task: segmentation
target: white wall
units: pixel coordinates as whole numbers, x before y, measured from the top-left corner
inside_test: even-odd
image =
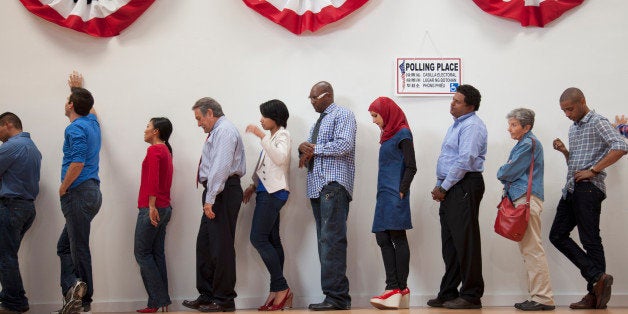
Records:
[[[174,123],[175,178],[173,185],[173,218],[168,227],[167,250],[171,297],[175,300],[195,297],[195,240],[201,213],[200,190],[195,189],[194,177],[204,135],[197,126],[190,108],[199,97],[212,96],[221,102],[228,118],[243,131],[247,124],[259,121],[258,104],[275,97],[287,102],[292,115],[287,126],[294,138],[293,155],[317,116],[307,99],[312,83],[328,79],[335,87],[337,102],[354,110],[358,121],[356,183],[349,218],[348,274],[355,306],[366,306],[368,298],[384,289],[384,272],[378,247],[370,230],[375,203],[378,130],[372,123],[366,108],[376,96],[393,94],[394,57],[447,56],[463,58],[463,80],[478,87],[484,96],[479,113],[489,129],[489,149],[485,171],[486,191],[481,210],[484,276],[486,284],[485,305],[510,305],[527,295],[524,267],[516,245],[495,235],[491,229],[501,188],[494,175],[514,144],[506,132],[505,113],[522,105],[537,111],[536,133],[546,150],[544,236],[554,291],[561,306],[577,300],[585,293],[585,282],[575,267],[546,240],[567,171],[562,155],[551,149],[551,142],[556,136],[566,140],[570,122],[560,111],[557,99],[566,86],[579,86],[586,94],[590,108],[608,117],[627,112],[622,94],[628,79],[628,63],[625,59],[628,2],[620,0],[587,1],[545,28],[522,28],[518,23],[487,15],[469,0],[373,0],[341,22],[326,27],[317,33],[295,36],[246,7],[241,1],[227,0],[157,1],[138,21],[116,38],[98,39],[51,24],[27,12],[18,1],[0,1],[0,111],[17,112],[43,154],[41,192],[36,202],[38,217],[23,241],[20,258],[27,294],[33,304],[60,304],[59,265],[55,246],[64,222],[57,197],[64,126],[69,124],[62,111],[68,92],[66,77],[74,68],[86,76],[86,87],[94,93],[102,125],[101,173],[104,204],[93,222],[91,242],[94,272],[96,308],[129,310],[144,304],[146,297],[132,250],[140,167],[146,147],[141,135],[150,116],[168,116]],[[430,197],[440,143],[452,121],[448,108],[450,97],[395,98],[408,116],[414,134],[418,171],[411,189],[414,230],[408,231],[412,253],[409,283],[413,306],[421,305],[437,292],[442,272],[437,204]],[[291,175],[291,196],[282,214],[282,235],[287,256],[285,274],[300,306],[321,299],[314,223],[305,193],[305,174],[294,162]],[[609,273],[615,276],[611,306],[628,305],[628,255],[626,248],[628,169],[625,158],[608,170],[608,198],[603,204],[601,223]],[[237,229],[238,308],[261,305],[268,289],[268,276],[260,258],[248,241],[253,204],[242,206]],[[253,168],[260,146],[255,137],[244,135],[249,170]],[[424,40],[427,31],[436,46]],[[249,172],[242,185],[249,184]]]

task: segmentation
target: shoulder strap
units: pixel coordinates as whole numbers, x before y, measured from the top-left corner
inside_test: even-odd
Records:
[[[529,138],[532,140],[532,150],[529,175],[528,178],[528,183],[526,197],[526,204],[530,203],[531,192],[532,184],[532,180],[534,165],[535,142],[533,138]]]

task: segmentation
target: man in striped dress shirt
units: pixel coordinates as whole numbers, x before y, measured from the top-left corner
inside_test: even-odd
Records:
[[[201,295],[195,300],[187,300],[183,302],[184,306],[204,312],[228,312],[235,311],[235,305],[234,300],[237,295],[234,289],[236,281],[236,267],[234,243],[236,223],[243,197],[243,191],[240,184],[240,179],[246,172],[245,166],[246,162],[242,140],[237,128],[224,116],[221,106],[217,101],[208,96],[197,101],[192,108],[199,127],[203,128],[208,137],[204,144],[197,177],[198,183],[202,184],[204,188],[202,199],[203,213],[197,238],[196,255],[197,289]]]

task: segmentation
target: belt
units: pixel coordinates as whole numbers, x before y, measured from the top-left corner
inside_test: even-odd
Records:
[[[33,202],[34,200],[22,198],[23,197],[0,197],[0,201],[28,201]]]
[[[239,175],[235,174],[230,176],[226,179],[228,180],[233,179],[239,179],[240,177]],[[207,181],[204,181],[200,182],[203,187],[206,188],[207,188]]]

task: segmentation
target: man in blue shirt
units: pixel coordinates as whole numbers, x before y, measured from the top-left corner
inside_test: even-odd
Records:
[[[200,295],[196,300],[184,300],[183,306],[205,312],[230,312],[235,311],[236,258],[234,246],[236,223],[243,197],[243,191],[240,184],[240,179],[246,172],[246,162],[243,142],[237,129],[224,115],[221,105],[209,96],[198,100],[192,108],[198,125],[208,136],[204,144],[197,174],[197,182],[203,185],[202,205],[203,213],[196,243],[196,286]]]
[[[30,310],[19,269],[18,252],[23,236],[33,223],[36,215],[34,201],[38,194],[39,190],[40,169],[42,156],[27,132],[23,132],[21,120],[14,113],[6,112],[0,115],[0,139],[3,143],[0,147],[0,284],[2,288],[0,295],[0,313],[21,313]]]
[[[572,87],[565,90],[560,98],[560,108],[570,120],[574,121],[569,130],[569,151],[560,139],[555,139],[553,143],[554,148],[564,154],[568,166],[567,179],[556,213],[549,237],[553,245],[577,267],[587,282],[588,293],[580,301],[569,305],[573,309],[604,309],[610,299],[613,277],[606,273],[605,256],[599,227],[602,201],[606,198],[605,169],[620,159],[628,150],[628,146],[609,120],[589,109],[584,95],[580,89]],[[582,248],[570,237],[570,233],[577,226]]]
[[[316,112],[321,113],[317,123],[312,127],[308,141],[301,143],[298,149],[300,154],[299,167],[307,167],[307,194],[310,199],[316,224],[319,258],[321,265],[321,286],[326,297],[323,302],[309,305],[310,310],[318,311],[350,309],[351,303],[348,278],[346,276],[346,251],[347,247],[346,224],[353,188],[355,169],[355,149],[356,123],[354,115],[351,111],[334,103],[334,94],[332,86],[327,82],[319,82],[312,87],[309,98]]]
[[[485,188],[482,174],[487,148],[487,132],[484,122],[474,113],[479,109],[481,98],[479,91],[471,85],[460,85],[453,97],[450,108],[450,112],[454,118],[454,124],[448,129],[437,164],[437,183],[431,194],[434,200],[440,203],[439,213],[441,228],[442,252],[445,265],[445,270],[437,297],[428,301],[427,304],[432,307],[444,307],[452,309],[476,309],[482,307],[481,300],[484,290],[481,253],[480,232],[478,219],[479,207]]]
[[[71,92],[65,105],[65,114],[71,123],[65,129],[61,175],[61,183],[59,189],[61,207],[66,223],[57,244],[57,254],[60,258],[61,270],[61,285],[65,303],[59,313],[75,313],[81,310],[89,311],[91,307],[93,287],[91,257],[89,241],[91,222],[99,210],[102,202],[102,197],[99,186],[101,181],[98,176],[99,164],[99,154],[101,146],[101,131],[93,106],[94,100],[90,92],[82,87],[82,76],[75,72],[70,75],[69,83]]]

